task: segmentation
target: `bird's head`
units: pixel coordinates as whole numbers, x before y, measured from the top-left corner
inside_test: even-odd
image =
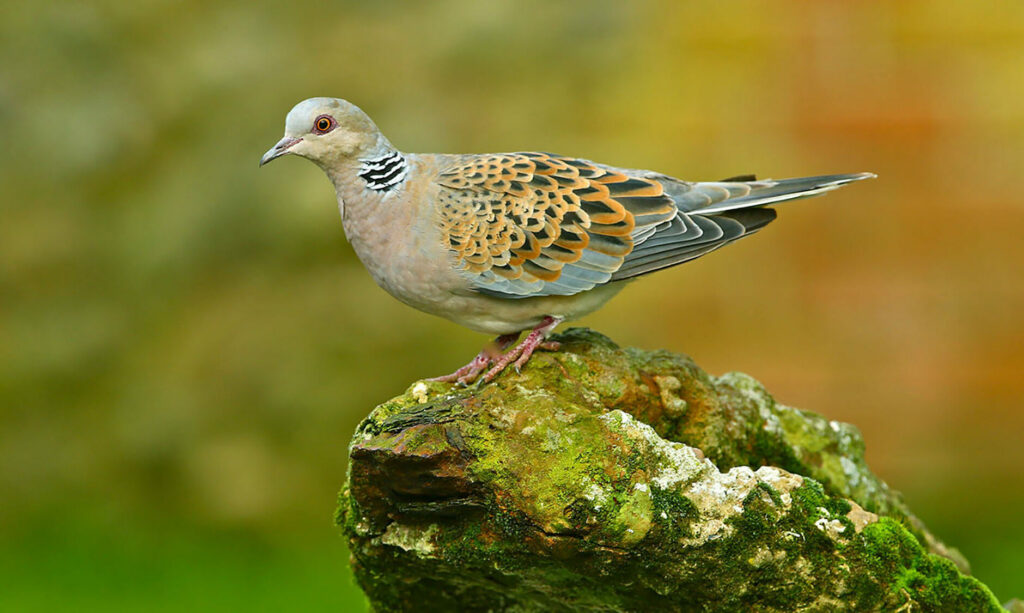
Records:
[[[283,155],[292,154],[307,158],[322,167],[330,167],[348,160],[370,156],[386,145],[386,141],[373,121],[360,109],[346,100],[317,96],[300,102],[287,114],[284,137],[262,156],[260,162],[261,166]]]

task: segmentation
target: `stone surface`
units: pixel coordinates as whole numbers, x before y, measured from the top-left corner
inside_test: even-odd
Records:
[[[349,481],[341,495],[337,519],[349,540],[356,577],[377,611],[430,610],[599,611],[870,611],[1001,611],[990,590],[966,573],[966,561],[928,532],[893,491],[867,469],[857,428],[776,403],[757,381],[737,372],[711,378],[683,355],[622,349],[592,330],[572,329],[560,336],[561,351],[537,354],[521,374],[510,370],[489,385],[469,389],[418,381],[403,395],[377,407],[358,428],[350,447]]]

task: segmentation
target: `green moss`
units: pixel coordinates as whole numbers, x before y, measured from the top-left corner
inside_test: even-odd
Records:
[[[438,548],[445,562],[456,567],[470,568],[476,566],[486,566],[499,567],[507,571],[515,570],[522,565],[515,561],[521,557],[522,551],[518,548],[522,541],[521,533],[517,530],[512,532],[520,535],[515,537],[507,536],[504,533],[497,535],[487,533],[483,522],[462,522],[453,525],[449,524],[437,537]]]
[[[699,512],[695,504],[688,498],[675,491],[670,491],[657,487],[651,487],[652,512],[659,529],[667,533],[667,538],[689,538],[694,536],[692,525],[699,516]]]
[[[951,561],[926,552],[910,532],[896,520],[882,517],[877,523],[866,526],[854,543],[863,564],[870,572],[855,579],[853,583],[858,592],[858,603],[881,601],[892,603],[915,601],[925,611],[958,611],[966,613],[996,611],[1002,610],[991,591],[974,578],[961,574]]]
[[[518,543],[536,531],[536,524],[528,517],[518,511],[495,505],[492,510],[492,524],[497,533],[495,536],[500,540]]]
[[[791,492],[794,507],[799,508],[805,514],[809,515],[817,508],[822,507],[828,503],[828,498],[825,494],[823,486],[818,482],[812,479],[805,479],[803,485]]]
[[[360,519],[357,502],[351,495],[349,487],[345,487],[339,493],[337,497],[334,518],[335,525],[339,526],[342,530],[344,534],[353,536],[363,531],[358,526]]]
[[[653,508],[651,496],[648,488],[645,485],[643,489],[637,489],[625,496],[625,501],[619,506],[614,522],[609,523],[608,528],[609,535],[622,547],[631,547],[645,538],[652,525],[652,514]]]
[[[735,529],[739,537],[735,542],[735,550],[748,550],[756,548],[756,545],[769,536],[778,532],[778,522],[779,514],[778,509],[755,488],[744,501],[742,513],[727,520]]]

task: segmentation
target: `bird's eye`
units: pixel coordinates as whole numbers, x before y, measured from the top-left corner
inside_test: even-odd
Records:
[[[335,122],[329,115],[323,115],[314,120],[314,132],[321,134],[328,132],[335,127]]]

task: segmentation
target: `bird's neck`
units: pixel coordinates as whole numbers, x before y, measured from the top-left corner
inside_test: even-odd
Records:
[[[335,186],[345,234],[357,255],[380,286],[396,295],[404,295],[402,290],[394,285],[397,279],[405,278],[404,273],[397,272],[414,259],[422,233],[420,227],[425,222],[417,216],[416,200],[410,198],[409,189],[406,179],[418,162],[417,156],[403,154],[393,149],[354,161],[327,171]]]
[[[411,164],[406,155],[399,151],[382,135],[378,135],[377,139],[373,146],[364,148],[359,154],[329,163],[317,162],[333,182],[340,195],[350,196],[384,194],[395,191],[407,178]],[[361,194],[359,190],[365,190],[367,194]]]
[[[382,137],[377,146],[359,155],[324,169],[334,185],[346,234],[357,249],[375,233],[377,228],[394,228],[408,223],[409,210],[399,204],[414,158],[399,151]]]

